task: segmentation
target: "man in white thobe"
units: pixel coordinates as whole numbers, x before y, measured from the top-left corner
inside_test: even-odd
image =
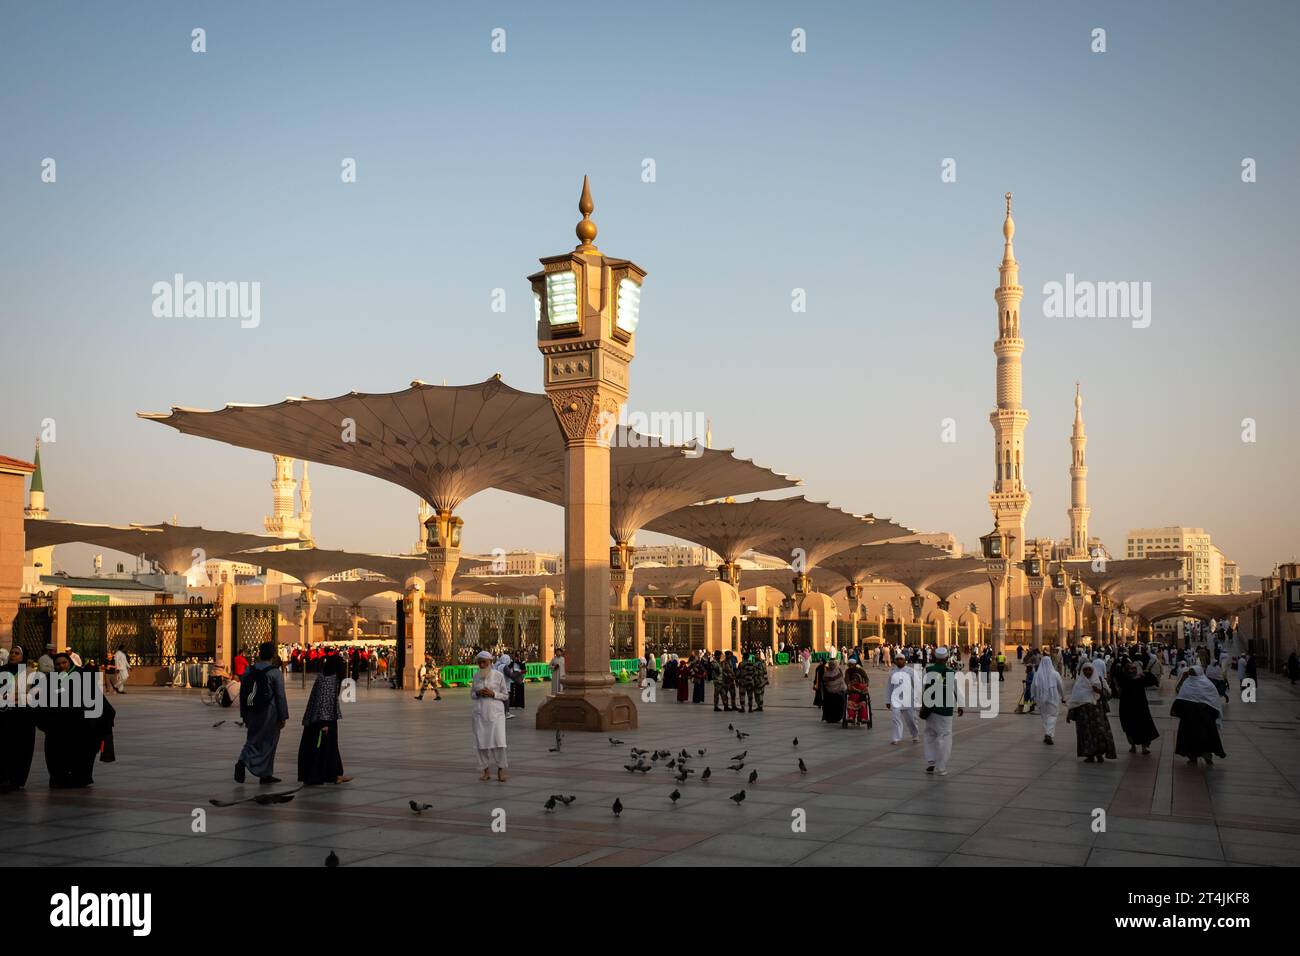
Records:
[[[119,646],[113,657],[116,672],[113,679],[113,687],[119,693],[124,693],[129,674],[129,661],[123,647]]]
[[[1040,659],[1034,672],[1032,687],[1032,697],[1042,721],[1044,730],[1044,743],[1050,745],[1054,744],[1054,732],[1063,695],[1063,685],[1060,675],[1055,669],[1052,657],[1045,653]]]
[[[565,660],[564,655],[557,650],[549,663],[552,676],[552,695],[558,695],[562,693],[563,685],[563,679],[565,675]]]
[[[894,667],[888,677],[886,706],[891,715],[892,729],[891,745],[898,745],[903,738],[904,728],[909,732],[912,744],[917,743],[919,736],[916,714],[920,696],[920,679],[916,669],[907,666],[906,659],[902,654],[895,654],[893,661]]]
[[[505,782],[507,765],[506,720],[503,704],[509,694],[505,677],[492,666],[492,654],[482,650],[476,657],[479,669],[475,674],[471,686],[473,739],[483,780],[490,780],[490,767],[496,765],[498,781]]]

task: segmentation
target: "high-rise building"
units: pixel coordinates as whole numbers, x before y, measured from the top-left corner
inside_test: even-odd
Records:
[[[1224,571],[1225,562],[1229,563],[1220,550],[1212,544],[1211,537],[1203,528],[1177,526],[1131,529],[1126,536],[1126,558],[1163,557],[1168,552],[1178,552],[1184,565],[1181,573],[1175,572],[1161,576],[1175,578],[1180,577],[1186,581],[1186,590],[1191,593],[1206,594],[1233,593],[1225,590]],[[1239,575],[1235,586],[1239,588]]]

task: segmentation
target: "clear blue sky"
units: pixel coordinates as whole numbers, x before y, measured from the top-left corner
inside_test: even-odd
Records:
[[[270,506],[271,460],[135,419],[136,411],[402,388],[413,379],[469,383],[499,371],[513,386],[541,389],[531,302],[524,279],[539,258],[571,249],[581,175],[591,174],[602,249],[648,269],[631,405],[710,415],[716,444],[804,478],[808,495],[973,541],[990,526],[994,303],[1004,191],[1014,191],[1022,285],[1030,533],[1065,535],[1073,381],[1084,382],[1093,530],[1118,551],[1127,528],[1170,523],[1202,526],[1252,574],[1295,556],[1297,217],[1297,3],[817,3],[601,4],[584,9],[540,4],[9,3],[0,14],[0,235],[1,453],[26,457],[43,418],[56,419],[59,440],[42,451],[54,517],[102,521],[180,520],[229,529],[256,529]],[[413,497],[373,479],[320,467],[313,471],[317,541],[324,546],[388,551],[415,539]],[[153,318],[151,286],[179,272],[192,279],[261,281],[262,324]],[[1152,282],[1152,324],[1042,317],[1042,285],[1070,273],[1087,280]],[[467,548],[560,547],[559,510],[489,492],[465,505]],[[807,289],[808,313],[791,315],[792,288]],[[342,158],[357,159],[358,183],[340,183]],[[1257,159],[1259,182],[1241,183],[1242,157]],[[208,53],[190,52],[192,28],[206,28]],[[1108,52],[1090,53],[1092,28],[1106,28]],[[808,53],[790,52],[792,28],[807,30]],[[492,28],[507,30],[507,53],[489,51]],[[40,183],[43,158],[57,160],[57,184]],[[507,313],[489,310],[493,288],[507,289]],[[957,159],[957,183],[939,181],[944,158]],[[1244,417],[1257,419],[1258,442],[1240,441]],[[939,441],[945,417],[957,419],[957,443]],[[657,183],[640,181],[643,158],[657,161]]]

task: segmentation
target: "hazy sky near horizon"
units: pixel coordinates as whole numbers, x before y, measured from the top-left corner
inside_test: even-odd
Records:
[[[994,301],[1005,191],[1014,191],[1021,281],[1030,534],[1066,536],[1074,381],[1083,382],[1093,532],[1119,555],[1127,528],[1169,524],[1201,526],[1248,574],[1298,556],[1296,336],[1300,5],[1293,3],[603,3],[584,10],[536,4],[154,3],[51,3],[0,10],[0,258],[1,454],[27,458],[44,419],[55,420],[58,440],[41,448],[52,517],[107,522],[178,520],[233,530],[258,530],[271,505],[269,456],[190,437],[135,417],[135,411],[400,389],[413,380],[469,384],[498,372],[515,388],[542,388],[528,275],[541,257],[571,250],[581,175],[591,174],[601,250],[647,268],[630,407],[711,417],[715,444],[804,479],[807,496],[974,542],[991,526]],[[408,549],[416,537],[414,496],[373,478],[319,466],[311,470],[319,545],[376,551]],[[466,549],[561,547],[559,509],[491,491],[464,505]],[[245,330],[236,319],[155,319],[152,286],[179,273],[192,280],[261,282],[261,325]],[[1150,282],[1150,321],[1045,317],[1043,285],[1078,280]],[[86,572],[90,549],[61,548],[60,566]],[[192,28],[206,29],[207,53],[191,52]],[[506,53],[491,52],[491,30],[506,29]],[[792,29],[806,30],[807,53],[791,52]],[[357,182],[340,182],[343,159],[356,159]],[[807,313],[791,313],[794,288],[806,289]],[[1258,182],[1242,183],[1242,159],[1257,162]],[[44,158],[57,161],[57,182],[40,181]],[[1106,53],[1090,52],[1096,27],[1106,29]],[[491,311],[493,289],[506,289],[506,312]],[[956,183],[940,181],[946,158],[956,160]],[[940,440],[945,418],[956,420],[956,442]],[[1256,421],[1257,441],[1242,441],[1244,418]],[[644,159],[655,160],[656,182],[642,182]]]

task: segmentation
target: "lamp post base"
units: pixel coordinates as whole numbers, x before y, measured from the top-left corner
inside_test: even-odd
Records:
[[[590,731],[599,732],[635,730],[638,726],[637,710],[631,698],[623,694],[601,694],[586,696],[561,694],[547,699],[537,711],[536,728],[540,730]]]

